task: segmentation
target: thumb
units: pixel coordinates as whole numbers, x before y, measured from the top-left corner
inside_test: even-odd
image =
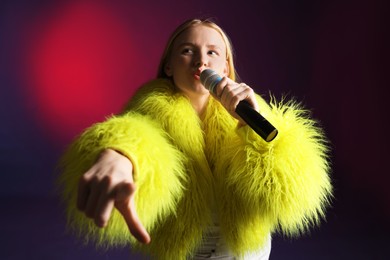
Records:
[[[139,242],[146,244],[150,243],[151,238],[139,219],[138,215],[136,211],[135,202],[135,193],[136,187],[134,183],[124,183],[119,186],[117,190],[115,201],[115,206],[124,218],[131,233]]]

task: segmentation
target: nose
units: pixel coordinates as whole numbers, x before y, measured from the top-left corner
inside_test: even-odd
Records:
[[[196,56],[195,54],[194,60],[194,64],[196,68],[207,67],[208,65],[207,55],[202,53],[203,52],[198,52]]]

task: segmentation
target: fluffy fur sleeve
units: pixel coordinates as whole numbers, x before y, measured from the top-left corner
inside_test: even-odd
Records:
[[[76,202],[78,181],[81,175],[90,168],[102,150],[108,148],[118,150],[130,158],[134,166],[134,178],[137,186],[135,202],[138,214],[143,224],[150,233],[164,217],[171,213],[175,212],[176,205],[182,194],[182,183],[184,179],[183,156],[176,148],[172,146],[158,124],[144,116],[134,113],[128,113],[121,116],[111,118],[104,122],[94,125],[88,129],[73,143],[65,154],[61,163],[62,167],[62,173],[60,177],[63,193],[63,198],[67,205],[67,211],[68,221],[71,227],[87,240],[92,240],[102,247],[124,245],[130,242],[137,243],[130,233],[121,215],[114,209],[113,213],[107,227],[103,229],[97,228],[92,221],[88,219],[76,209]]]
[[[278,229],[289,235],[294,235],[304,231],[313,224],[318,224],[331,197],[332,189],[329,175],[328,146],[322,130],[318,127],[315,121],[309,118],[309,113],[294,102],[267,105],[264,100],[259,99],[261,112],[279,131],[278,136],[272,142],[268,143],[263,140],[252,130],[247,126],[240,128],[228,138],[221,152],[221,159],[218,165],[218,172],[225,172],[225,184],[228,190],[228,200],[238,200],[236,205],[242,205],[242,213],[230,213],[235,215],[244,213],[252,219],[243,218],[243,222],[250,223],[256,218],[261,219],[263,228],[268,223],[270,231]]]

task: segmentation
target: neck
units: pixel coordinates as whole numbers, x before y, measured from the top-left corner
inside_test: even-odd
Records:
[[[203,120],[203,117],[205,113],[205,109],[206,110],[210,95],[206,95],[208,96],[202,96],[197,99],[193,100],[191,100],[191,103],[193,107],[197,113],[199,117]]]
[[[189,99],[194,109],[200,118],[202,119],[204,118],[202,118],[207,107],[208,102],[209,100],[210,94],[204,95],[206,94],[188,93],[184,93]]]
[[[184,90],[179,88],[174,85],[175,90],[185,95],[189,100],[197,114],[201,119],[203,119],[203,115],[207,107],[208,102],[210,97],[210,95],[209,91],[205,90],[195,91]]]

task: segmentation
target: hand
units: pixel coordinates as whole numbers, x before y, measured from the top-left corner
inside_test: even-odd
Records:
[[[236,108],[240,101],[245,100],[257,111],[259,111],[259,107],[253,89],[244,83],[237,83],[227,77],[223,77],[221,81],[217,85],[215,91],[216,95],[212,94],[225,108],[232,116],[239,120],[240,125],[246,125],[246,122],[242,120],[236,112],[235,113]]]
[[[146,230],[139,219],[135,208],[134,197],[136,188],[133,179],[133,165],[129,159],[116,151],[107,149],[102,152],[94,165],[85,173],[81,177],[79,183],[77,202],[77,206],[80,211],[84,212],[86,216],[94,220],[96,225],[100,227],[105,227],[115,206],[124,218],[132,235],[139,241],[146,244],[150,242],[150,237]]]

